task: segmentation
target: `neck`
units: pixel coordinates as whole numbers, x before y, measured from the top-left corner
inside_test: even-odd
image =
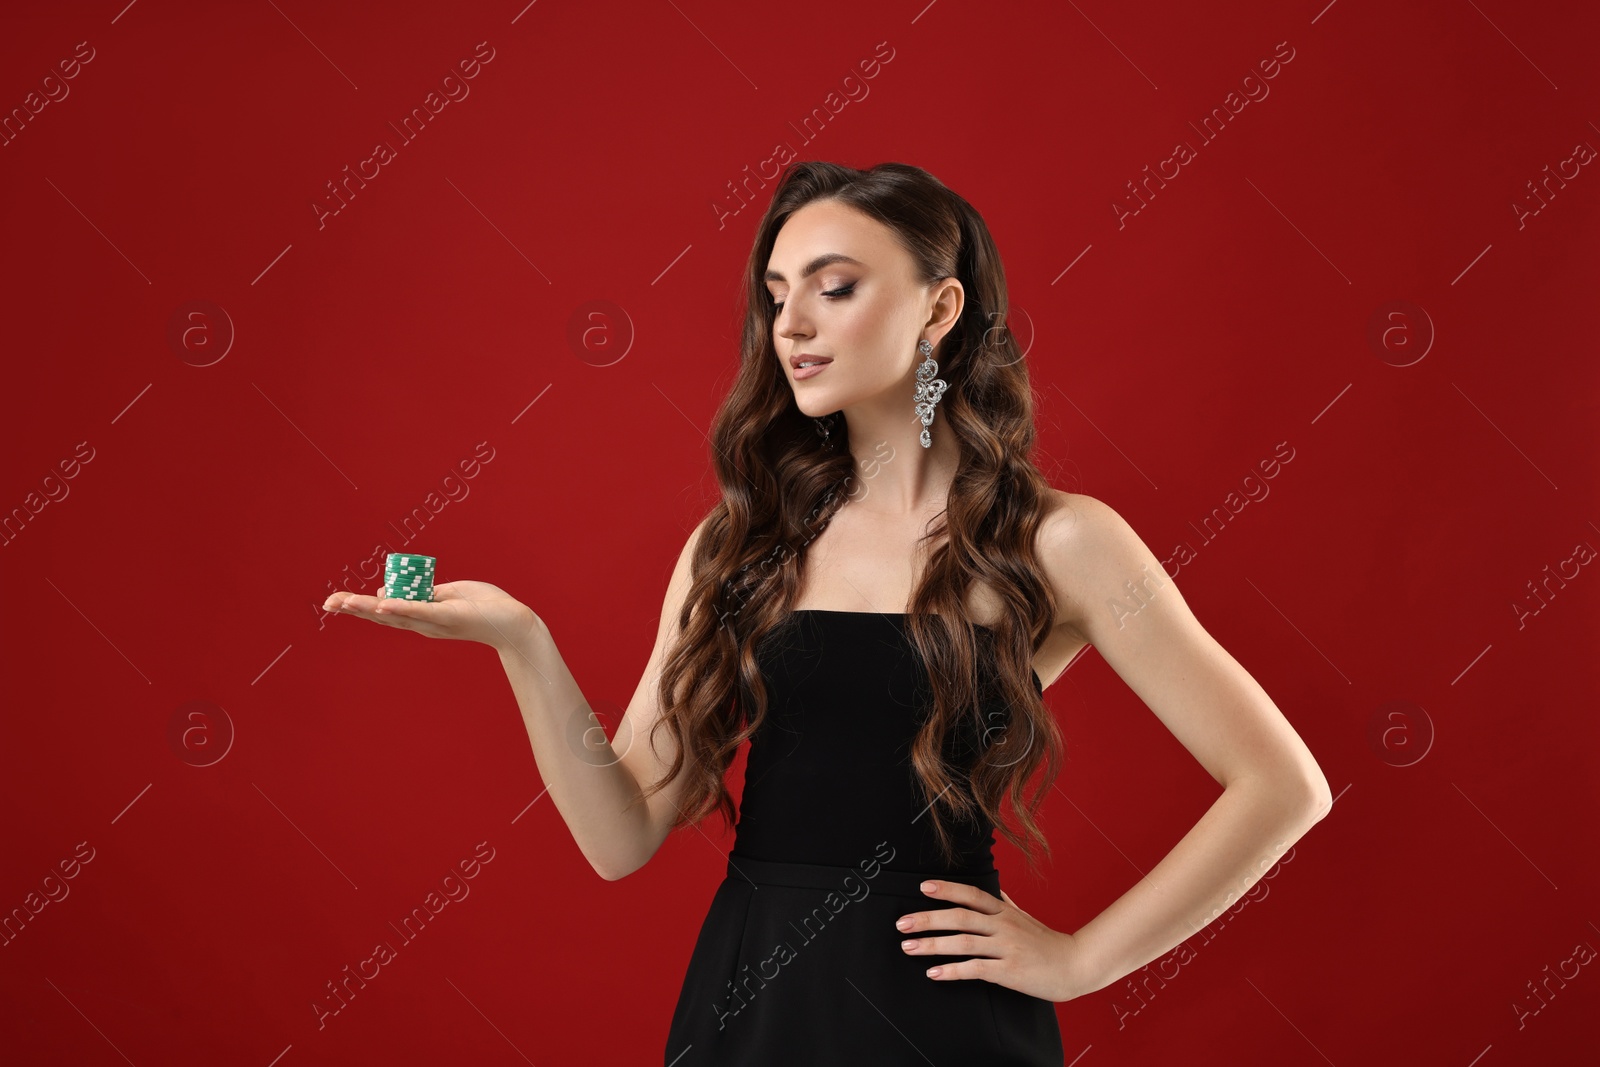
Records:
[[[928,427],[932,446],[924,448],[919,441],[923,426],[908,402],[895,405],[895,412],[844,410],[855,467],[855,484],[848,503],[855,510],[893,517],[908,517],[928,514],[942,509],[955,474],[960,452],[950,427],[943,424],[936,407],[933,424]]]

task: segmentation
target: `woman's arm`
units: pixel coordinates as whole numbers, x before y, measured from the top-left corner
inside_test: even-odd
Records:
[[[639,868],[653,856],[668,834],[686,774],[643,803],[629,805],[639,793],[641,780],[657,781],[664,774],[664,760],[647,743],[649,729],[661,714],[657,685],[670,641],[677,633],[677,617],[690,583],[690,560],[703,523],[690,536],[679,557],[665,596],[655,645],[626,712],[609,742],[542,620],[535,617],[524,638],[498,646],[499,656],[520,708],[541,780],[583,854],[602,878],[615,881]],[[676,750],[665,730],[657,741],[665,747],[665,761],[671,761]]]
[[[1073,935],[1075,984],[1079,995],[1103,988],[1177,946],[1233,905],[1332,806],[1331,790],[1310,751],[1261,687],[1200,625],[1155,556],[1113,509],[1092,497],[1062,493],[1066,505],[1041,528],[1041,555],[1055,588],[1063,617],[1057,622],[1091,644],[1225,789],[1202,818],[1144,878]]]
[[[1082,995],[1105,987],[1169,951],[1236,904],[1245,893],[1331,806],[1331,800],[1314,801],[1309,791],[1244,779],[1229,785],[1200,820],[1146,876],[1073,935],[1077,947],[1075,995]]]
[[[631,744],[633,737],[646,738],[662,712],[657,692],[661,669],[691,582],[691,557],[706,523],[703,519],[682,549],[667,589],[653,651],[614,739],[609,742],[539,615],[497,586],[477,581],[456,581],[436,586],[431,601],[412,601],[339,591],[328,596],[323,608],[432,637],[480,642],[496,649],[520,709],[540,775],[581,851],[602,877],[613,881],[644,865],[669,833],[688,775],[682,775],[642,804],[634,804],[642,781],[658,782],[676,753],[676,744],[667,733],[660,739],[667,749],[663,758],[649,743]]]
[[[540,779],[583,855],[602,878],[611,880],[642,864],[648,857],[648,811],[642,806],[626,807],[637,791],[637,783],[611,747],[543,621],[535,618],[525,638],[497,649],[526,727]]]

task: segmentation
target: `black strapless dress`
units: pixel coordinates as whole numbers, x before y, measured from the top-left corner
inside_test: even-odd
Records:
[[[955,865],[943,863],[909,756],[911,742],[932,706],[926,671],[908,634],[905,614],[798,610],[757,652],[769,699],[768,717],[751,740],[733,850],[691,954],[663,1056],[667,1067],[739,1065],[897,1065],[1062,1067],[1063,1049],[1054,1003],[981,979],[937,980],[925,976],[927,967],[970,957],[906,954],[901,940],[958,932],[932,930],[903,935],[893,924],[903,914],[952,906],[920,892],[925,877],[971,883],[998,897],[1001,881],[992,859],[993,825],[949,820],[959,854]],[[960,748],[946,749],[960,767]]]

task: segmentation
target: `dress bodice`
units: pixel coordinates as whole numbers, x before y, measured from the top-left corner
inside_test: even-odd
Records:
[[[941,858],[929,808],[910,760],[911,744],[933,706],[927,671],[909,634],[907,615],[801,609],[762,641],[756,656],[768,695],[767,717],[751,739],[733,854],[771,861],[853,866],[872,859],[886,840],[895,851],[888,869],[973,872],[993,870],[993,824],[985,819],[955,819],[941,811],[958,852],[951,866]],[[1002,726],[1010,719],[984,680],[992,671],[991,629],[980,627],[979,691],[986,722]],[[946,738],[945,758],[963,772],[976,757],[980,731],[965,721]],[[1036,671],[1033,684],[1042,692]]]

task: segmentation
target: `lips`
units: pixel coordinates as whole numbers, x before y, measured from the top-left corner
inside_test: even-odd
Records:
[[[831,362],[831,358],[816,356],[808,354],[798,354],[790,357],[789,361],[793,369],[797,370],[801,369],[800,364],[804,362],[811,362],[826,363]]]

